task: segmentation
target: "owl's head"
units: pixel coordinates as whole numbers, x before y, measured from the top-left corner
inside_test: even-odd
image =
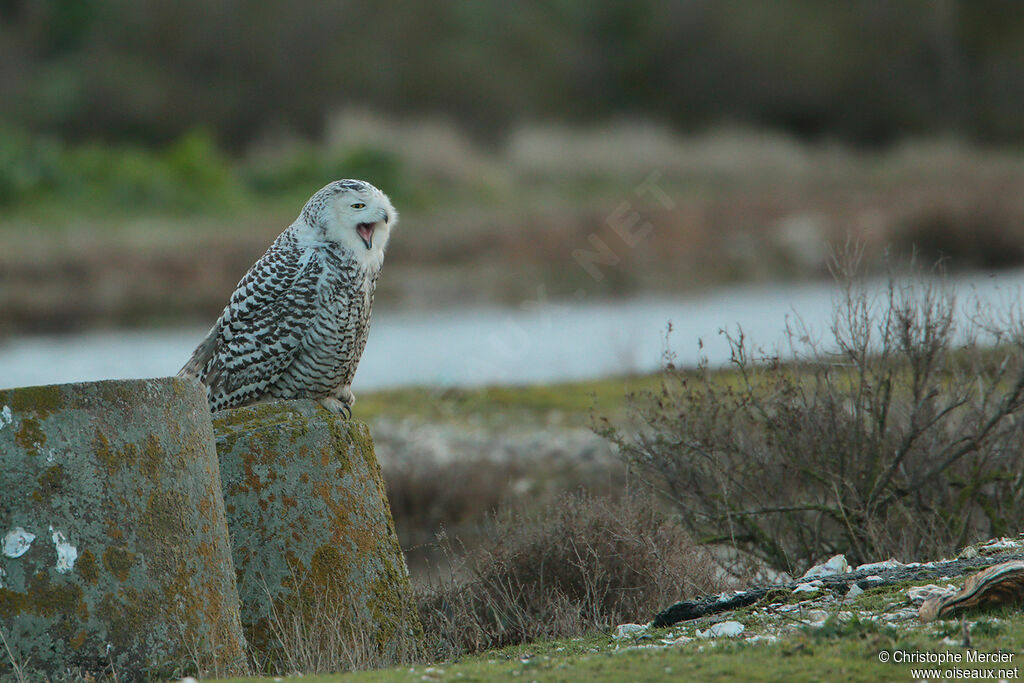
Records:
[[[386,194],[367,182],[359,180],[346,179],[332,182],[314,194],[304,207],[302,214],[305,223],[316,231],[318,237],[326,241],[335,242],[352,251],[358,260],[380,263],[392,229],[397,222],[398,214]]]

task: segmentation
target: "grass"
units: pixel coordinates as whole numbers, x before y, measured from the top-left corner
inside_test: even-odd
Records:
[[[360,420],[373,421],[381,418],[402,419],[411,417],[428,421],[455,422],[478,424],[508,424],[525,426],[542,423],[563,426],[589,427],[591,411],[603,415],[624,416],[626,408],[626,394],[658,388],[661,376],[652,374],[543,385],[511,386],[491,386],[468,389],[434,389],[423,387],[406,388],[359,394],[354,414]]]
[[[714,644],[698,639],[682,645],[651,647],[684,631],[692,637],[694,626],[679,626],[651,631],[640,641],[615,641],[606,635],[537,642],[522,646],[494,650],[457,661],[331,676],[303,677],[303,681],[325,681],[504,680],[572,681],[671,680],[909,680],[913,669],[947,669],[951,666],[919,665],[879,661],[879,652],[964,652],[964,648],[942,642],[946,637],[959,642],[962,631],[959,621],[907,629],[857,619],[841,624],[833,620],[818,628],[801,628],[774,643],[747,643],[722,639]],[[1024,620],[1019,613],[1006,612],[969,621],[972,646],[980,653],[1019,652],[1024,637]],[[1015,668],[1016,661],[1003,665],[961,664],[960,668],[992,669]]]

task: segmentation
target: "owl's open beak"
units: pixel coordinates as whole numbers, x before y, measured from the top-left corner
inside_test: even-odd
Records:
[[[375,227],[375,223],[359,223],[356,227],[356,231],[368,250],[372,248],[372,240]]]

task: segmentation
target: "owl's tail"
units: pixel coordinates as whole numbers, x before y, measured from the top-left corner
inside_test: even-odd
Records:
[[[208,362],[213,356],[219,331],[219,321],[211,329],[207,335],[197,347],[188,361],[177,374],[178,377],[192,377],[204,382],[203,371]]]

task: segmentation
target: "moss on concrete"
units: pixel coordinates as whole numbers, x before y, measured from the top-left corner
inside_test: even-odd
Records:
[[[245,653],[211,425],[204,392],[196,383],[174,378],[92,383],[0,391],[0,408],[10,408],[11,422],[0,429],[0,490],[14,494],[0,496],[0,536],[18,528],[35,537],[20,556],[0,555],[3,583],[0,593],[0,626],[13,652],[0,659],[0,679],[11,673],[11,661],[29,662],[32,676],[53,676],[71,670],[85,677],[112,666],[121,674],[159,677],[197,664],[225,671],[245,671]]]
[[[339,632],[367,634],[376,645],[382,663],[419,648],[422,633],[369,430],[366,425],[333,416],[313,401],[286,401],[215,413],[214,425],[245,628],[251,644],[270,662],[280,658],[269,624],[272,613],[307,620],[324,611],[332,615],[332,627]]]

